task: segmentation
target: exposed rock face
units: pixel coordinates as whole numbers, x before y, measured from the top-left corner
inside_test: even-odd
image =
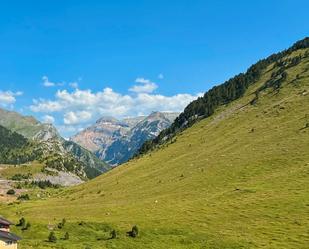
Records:
[[[129,123],[123,122],[111,117],[104,117],[98,120],[97,120],[95,124],[89,127],[72,137],[71,140],[77,143],[90,151],[94,152],[100,149],[105,149],[118,138],[123,136],[127,132],[129,131],[131,127]]]
[[[84,181],[74,174],[70,172],[65,172],[61,171],[59,172],[53,169],[49,168],[46,168],[50,171],[56,173],[53,175],[48,175],[43,173],[39,173],[34,176],[33,181],[49,181],[53,184],[64,186],[72,186],[80,184],[84,182]]]
[[[72,137],[71,140],[92,151],[102,160],[112,165],[117,165],[127,161],[132,157],[146,140],[154,138],[164,129],[170,126],[170,125],[178,115],[178,113],[168,113],[154,112],[148,116],[143,116],[132,118],[127,118],[120,121],[114,118],[104,117],[98,120],[95,124]]]

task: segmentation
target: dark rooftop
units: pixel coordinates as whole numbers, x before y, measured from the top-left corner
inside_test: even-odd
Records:
[[[0,224],[7,225],[12,225],[13,223],[9,221],[8,220],[3,218],[4,217],[0,217]]]
[[[21,240],[22,239],[18,236],[12,233],[8,232],[0,231],[0,239],[2,238],[10,240],[15,241]]]

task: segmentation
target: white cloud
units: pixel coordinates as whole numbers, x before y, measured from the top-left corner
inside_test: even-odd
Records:
[[[1,106],[6,107],[12,105],[16,102],[16,98],[17,96],[21,96],[23,93],[20,91],[16,92],[8,91],[0,91],[0,104]]]
[[[158,76],[158,79],[164,79],[164,76],[161,72]]]
[[[42,119],[44,123],[54,124],[53,123],[55,122],[55,118],[53,116],[49,115],[45,115],[45,117],[44,115]]]
[[[190,95],[192,94],[178,94],[171,96],[166,96],[158,94],[148,93],[143,92],[132,95],[118,93],[110,88],[106,88],[101,91],[95,92],[88,90],[84,90],[76,89],[71,92],[67,90],[58,90],[53,100],[48,100],[42,99],[34,100],[30,108],[33,111],[48,114],[53,113],[57,113],[63,116],[63,125],[60,124],[59,128],[65,132],[69,132],[88,124],[103,116],[113,116],[117,118],[123,118],[129,116],[147,115],[153,111],[167,111],[180,112],[192,101],[202,94]]]
[[[43,76],[42,78],[43,82],[43,85],[46,87],[52,87],[56,85],[55,83],[49,81],[48,77],[47,76]]]
[[[153,82],[148,79],[142,78],[138,78],[135,81],[135,82],[140,84],[135,85],[129,89],[129,91],[137,93],[151,93],[156,89],[158,88],[157,84]]]
[[[64,124],[69,125],[73,125],[77,124],[84,123],[90,120],[92,116],[92,113],[87,111],[79,111],[75,112],[71,111],[64,114],[64,120],[63,118]]]
[[[69,86],[73,88],[78,88],[78,83],[76,82],[72,82],[68,84],[70,85]]]
[[[15,96],[19,96],[23,95],[23,92],[19,91],[15,92],[17,93],[14,93]]]
[[[51,82],[47,76],[44,76],[42,77],[43,83],[42,82],[43,86],[48,87],[60,86],[64,86],[66,84],[63,82],[58,83],[52,82]]]

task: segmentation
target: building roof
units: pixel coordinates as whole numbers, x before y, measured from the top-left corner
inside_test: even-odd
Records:
[[[8,225],[13,225],[13,223],[8,220],[3,218],[4,217],[0,217],[0,224],[6,225],[10,226]]]
[[[22,239],[18,236],[12,233],[3,231],[0,231],[0,239],[5,239],[15,241],[21,240]]]

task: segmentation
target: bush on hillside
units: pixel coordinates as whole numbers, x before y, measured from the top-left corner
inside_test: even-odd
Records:
[[[64,236],[64,240],[69,240],[69,233],[67,231]]]
[[[60,188],[60,185],[51,183],[49,180],[41,180],[39,181],[32,181],[31,184],[33,186],[37,186],[42,189],[51,188]]]
[[[32,174],[31,173],[25,174],[21,174],[19,173],[14,175],[9,179],[16,181],[20,181],[31,178],[32,176]]]
[[[19,196],[18,196],[17,200],[30,200],[30,198],[28,194],[23,194]]]
[[[22,230],[26,230],[30,229],[31,225],[28,221],[23,227]]]
[[[50,233],[48,237],[48,241],[51,242],[55,243],[57,240],[57,238],[54,232],[53,231],[51,232]]]
[[[19,221],[19,223],[15,226],[19,226],[24,227],[26,223],[26,221],[24,217],[22,217]]]
[[[15,195],[15,190],[14,189],[10,189],[7,191],[7,195]]]
[[[110,232],[110,237],[111,235],[110,239],[114,239],[117,238],[117,233],[115,229]]]
[[[64,217],[61,222],[58,224],[58,228],[61,229],[63,228],[66,222],[66,220]]]
[[[133,238],[137,237],[139,233],[139,230],[137,226],[135,225],[133,226],[131,231],[127,232],[128,236],[132,237]]]

